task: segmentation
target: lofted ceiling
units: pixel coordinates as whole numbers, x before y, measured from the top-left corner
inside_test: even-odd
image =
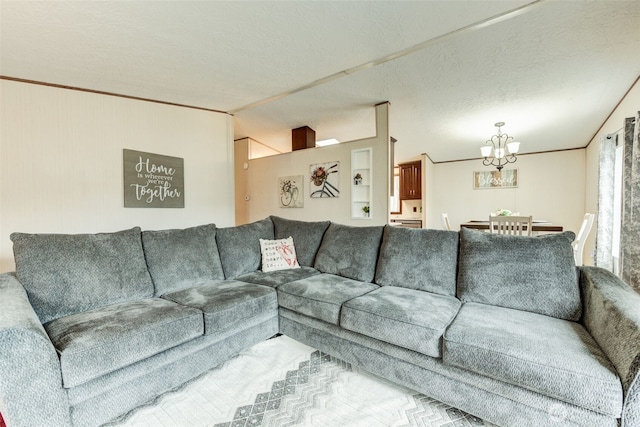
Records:
[[[374,104],[390,101],[390,134],[397,139],[396,160],[406,161],[426,152],[434,162],[479,158],[479,148],[495,131],[494,122],[507,122],[502,130],[521,141],[521,153],[584,147],[640,75],[640,1],[504,1],[467,0],[451,1],[18,1],[0,1],[0,76],[127,95],[233,113],[235,138],[250,137],[281,152],[290,151],[291,129],[306,125],[314,129],[318,139],[336,138],[345,142],[374,135]]]

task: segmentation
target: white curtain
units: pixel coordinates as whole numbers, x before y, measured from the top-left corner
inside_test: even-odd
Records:
[[[606,269],[613,272],[613,257],[612,253],[613,235],[614,188],[615,170],[615,156],[617,135],[608,135],[601,138],[600,147],[598,197],[598,213],[597,224],[595,265]]]

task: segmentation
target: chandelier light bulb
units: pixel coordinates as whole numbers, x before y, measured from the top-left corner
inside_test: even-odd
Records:
[[[510,154],[517,154],[519,150],[520,142],[518,142],[514,141],[507,144],[507,148]]]

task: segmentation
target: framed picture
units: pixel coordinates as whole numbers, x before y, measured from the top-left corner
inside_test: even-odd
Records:
[[[510,188],[518,187],[518,169],[502,169],[501,171],[497,170],[489,171],[477,171],[473,172],[474,178],[474,189],[487,189]]]
[[[131,208],[184,208],[184,160],[180,158],[131,150],[123,149],[124,207]]]
[[[278,177],[279,205],[282,208],[304,208],[304,179],[303,175],[295,175],[297,176]]]
[[[321,163],[310,165],[310,198],[333,198],[338,197],[340,193],[339,188],[339,161],[335,161],[331,162]]]

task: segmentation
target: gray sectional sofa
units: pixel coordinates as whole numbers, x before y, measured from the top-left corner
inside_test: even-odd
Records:
[[[85,235],[12,233],[17,272],[0,274],[0,410],[9,426],[93,426],[106,423],[215,367],[250,346],[279,332],[363,368],[501,426],[640,426],[640,296],[611,273],[595,267],[574,266],[570,232],[536,237],[502,236],[464,229],[459,232],[383,227],[354,227],[328,222],[300,222],[273,216],[250,224],[219,229],[213,224],[178,230],[145,231],[135,228],[119,232]],[[272,240],[293,236],[299,267],[262,273],[259,239]]]

